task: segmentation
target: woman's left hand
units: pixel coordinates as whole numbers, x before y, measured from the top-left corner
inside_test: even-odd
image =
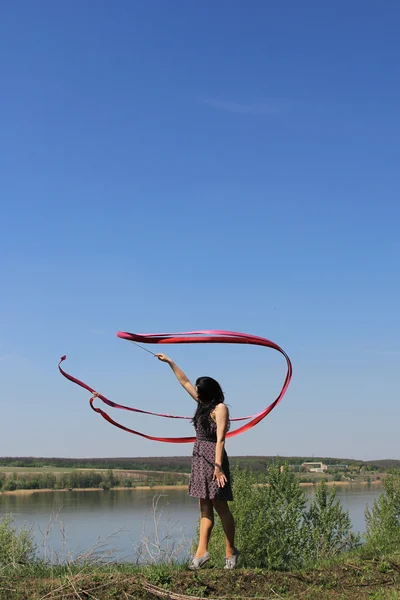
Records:
[[[218,487],[224,487],[227,480],[226,476],[222,470],[217,466],[215,466],[215,468],[213,476],[213,480],[216,480],[217,482]]]
[[[170,363],[172,362],[170,358],[164,354],[160,353],[158,353],[154,355],[156,357],[161,361],[163,362]]]

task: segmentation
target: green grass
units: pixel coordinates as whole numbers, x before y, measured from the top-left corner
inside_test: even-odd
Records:
[[[73,598],[95,598],[99,600],[106,600],[114,598],[148,600],[169,592],[179,595],[213,598],[282,598],[286,600],[304,599],[309,600],[345,600],[392,600],[400,598],[400,554],[376,558],[364,558],[358,553],[335,562],[326,563],[318,568],[294,572],[281,572],[261,570],[239,569],[230,572],[210,567],[197,572],[188,571],[187,565],[175,566],[160,565],[140,568],[130,564],[99,566],[93,563],[51,566],[40,564],[23,566],[6,572],[0,572],[0,600],[39,600],[45,597],[49,600]]]

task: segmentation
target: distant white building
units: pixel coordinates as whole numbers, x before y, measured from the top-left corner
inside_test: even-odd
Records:
[[[306,469],[309,472],[321,473],[327,471],[328,467],[327,465],[321,462],[304,462],[303,464],[302,462],[302,467]]]

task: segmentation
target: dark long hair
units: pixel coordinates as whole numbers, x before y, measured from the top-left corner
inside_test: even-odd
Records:
[[[217,405],[224,402],[224,394],[219,383],[213,378],[204,376],[197,379],[196,383],[198,398],[198,405],[192,421],[195,427],[200,426],[208,436],[212,434],[211,427],[211,421],[210,414]]]

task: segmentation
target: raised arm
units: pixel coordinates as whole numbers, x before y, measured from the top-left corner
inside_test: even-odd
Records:
[[[165,362],[170,366],[175,375],[179,382],[197,403],[198,401],[197,393],[195,388],[183,372],[170,358],[163,354],[156,354],[156,356],[160,361]]]

